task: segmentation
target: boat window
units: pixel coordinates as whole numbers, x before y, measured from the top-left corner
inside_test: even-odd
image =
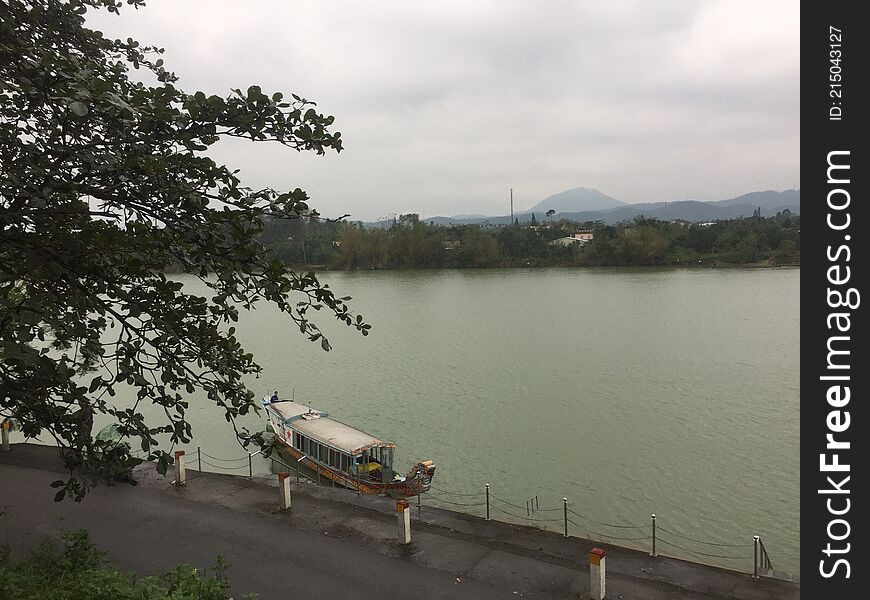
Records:
[[[342,453],[341,455],[340,462],[340,470],[345,471],[345,472],[349,470],[349,457],[346,455]]]

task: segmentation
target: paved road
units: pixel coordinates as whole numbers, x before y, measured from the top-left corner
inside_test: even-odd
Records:
[[[231,476],[191,473],[187,486],[177,489],[155,474],[151,465],[140,467],[138,486],[99,487],[81,503],[54,503],[50,484],[61,470],[52,448],[16,444],[11,452],[0,454],[0,505],[6,505],[9,545],[16,554],[61,531],[84,527],[117,567],[143,575],[158,574],[181,562],[208,569],[219,553],[231,563],[229,574],[235,596],[256,591],[264,600],[290,598],[588,598],[588,576],[584,559],[591,543],[522,527],[467,518],[448,511],[428,509],[415,517],[413,542],[409,548],[396,544],[396,523],[391,501],[323,487],[299,485],[294,491],[292,511],[277,511],[277,489],[268,483]],[[712,598],[799,598],[799,587],[794,583],[764,580],[758,583],[747,576],[669,559],[654,559],[639,553],[608,548],[608,598]]]

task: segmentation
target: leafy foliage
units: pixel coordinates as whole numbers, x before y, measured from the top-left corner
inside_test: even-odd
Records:
[[[592,222],[550,221],[537,225],[490,227],[475,225],[440,226],[426,224],[414,215],[404,215],[382,227],[367,227],[354,223],[325,223],[298,221],[268,221],[262,237],[263,242],[273,248],[275,255],[294,264],[309,262],[337,269],[466,268],[581,265],[604,266],[729,264],[765,263],[772,264],[800,264],[800,218],[785,212],[771,218],[756,217],[705,224],[638,218],[616,227]],[[594,230],[594,239],[586,245],[561,246],[548,244],[579,229]],[[301,250],[303,246],[308,250],[304,258]]]
[[[271,302],[298,325],[300,332],[329,350],[329,342],[309,319],[309,310],[324,310],[365,335],[370,327],[311,273],[297,273],[273,258],[258,240],[266,222],[318,217],[309,208],[304,190],[247,189],[230,167],[217,164],[202,152],[225,137],[275,142],[297,151],[341,151],[341,135],[328,130],[335,119],[317,112],[314,103],[296,95],[266,94],[256,84],[225,97],[183,91],[160,57],[163,51],[132,40],[111,40],[85,26],[86,11],[103,8],[116,13],[121,5],[111,0],[1,0],[0,5],[0,404],[0,415],[16,419],[27,437],[47,432],[64,448],[68,467],[81,475],[59,483],[58,499],[68,494],[80,500],[90,485],[128,471],[139,461],[92,440],[93,415],[110,414],[124,438],[132,439],[164,472],[173,459],[157,447],[159,434],[166,434],[173,444],[190,441],[186,395],[202,391],[222,409],[244,445],[255,440],[234,421],[257,405],[242,378],[261,369],[241,346],[230,323],[259,302]],[[179,270],[199,277],[214,293],[209,299],[192,295],[163,273]],[[162,424],[146,423],[138,407],[142,402],[160,405],[167,419]],[[113,404],[116,385],[134,385],[137,399],[133,407]],[[149,84],[130,78],[132,68],[142,71]],[[126,0],[136,8],[143,0]]]
[[[28,559],[14,564],[10,561],[8,552],[0,548],[0,597],[10,600],[28,600],[34,598],[46,600],[66,600],[79,599],[102,600],[225,600],[229,584],[226,574],[229,564],[219,555],[213,568],[214,575],[206,575],[187,565],[180,565],[165,574],[137,580],[133,575],[115,570],[106,564],[105,553],[96,547],[84,529],[63,535],[60,541],[49,540],[37,548]],[[254,600],[256,595],[247,595],[247,599]]]

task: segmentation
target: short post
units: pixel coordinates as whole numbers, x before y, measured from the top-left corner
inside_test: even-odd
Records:
[[[198,470],[201,474],[202,472],[202,463],[201,458],[202,454],[200,445],[197,447],[198,465]]]
[[[593,548],[589,554],[590,588],[590,598],[593,600],[604,600],[606,594],[605,585],[605,551],[600,548]]]
[[[10,451],[10,441],[9,434],[11,427],[11,423],[8,419],[4,419],[2,423],[2,451],[6,452]]]
[[[248,456],[249,470],[249,479],[253,479],[252,468],[252,456],[249,452]]]
[[[563,501],[564,528],[564,537],[569,537],[568,530],[568,515],[567,498],[563,497],[562,501]]]
[[[175,485],[185,485],[186,475],[185,465],[184,461],[185,451],[181,450],[174,452],[176,472]]]
[[[418,517],[421,513],[421,494],[418,490],[417,499],[418,513]]]
[[[651,514],[652,524],[652,549],[651,556],[656,557],[656,517],[655,513]]]
[[[754,534],[753,539],[754,553],[753,576],[754,579],[759,579],[758,570],[758,548],[760,536]]]
[[[282,472],[278,474],[280,498],[280,508],[283,510],[287,510],[291,508],[291,495],[289,473],[287,472]]]
[[[485,486],[486,496],[486,520],[490,520],[490,484],[486,482]]]
[[[400,544],[409,544],[411,541],[410,506],[407,500],[402,499],[397,501],[396,509],[398,525],[398,538]]]

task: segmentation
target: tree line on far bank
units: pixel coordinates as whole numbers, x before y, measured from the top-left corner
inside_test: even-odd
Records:
[[[352,222],[331,222],[305,218],[267,223],[260,239],[277,258],[291,264],[341,270],[448,268],[481,268],[535,266],[605,266],[800,265],[800,217],[786,210],[770,218],[758,216],[707,223],[673,222],[640,217],[615,226],[594,222],[579,223],[565,220],[516,224],[512,226],[456,225],[445,226],[427,223],[414,214],[401,215],[392,221],[374,227]],[[586,243],[550,243],[580,230],[592,230],[594,239]]]

